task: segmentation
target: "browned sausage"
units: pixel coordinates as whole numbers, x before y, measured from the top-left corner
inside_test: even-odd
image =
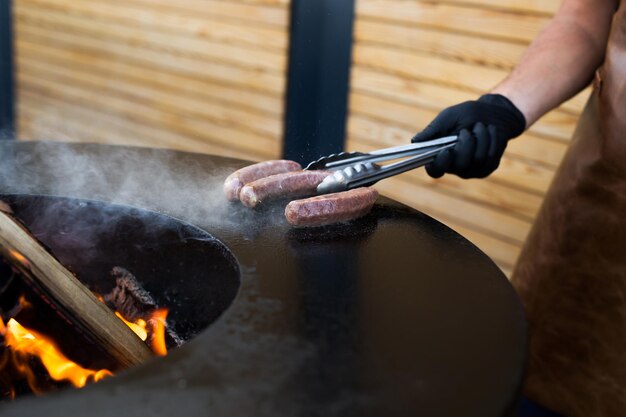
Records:
[[[285,215],[288,222],[295,226],[318,226],[355,219],[368,213],[373,206],[378,196],[378,192],[372,188],[363,187],[343,192],[330,194],[290,202],[285,209]]]
[[[227,177],[224,183],[224,191],[227,197],[231,201],[237,201],[242,187],[246,184],[261,178],[276,174],[293,171],[297,171],[302,169],[301,165],[296,162],[288,160],[270,160],[244,167],[234,172]]]
[[[317,187],[326,177],[333,173],[326,171],[313,170],[311,171],[297,171],[278,174],[263,178],[257,180],[247,184],[241,189],[239,196],[242,203],[248,207],[252,208],[256,206],[260,203],[283,198],[294,198],[313,195],[316,194]]]

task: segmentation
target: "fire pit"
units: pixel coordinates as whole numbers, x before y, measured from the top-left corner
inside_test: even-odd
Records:
[[[122,264],[124,273],[132,272],[142,290],[146,291],[151,303],[167,310],[168,332],[165,336],[165,341],[170,349],[189,340],[212,322],[229,306],[236,294],[239,283],[239,271],[233,256],[224,245],[206,232],[178,220],[156,213],[120,205],[56,197],[24,195],[20,196],[2,196],[2,200],[10,205],[14,213],[45,246],[66,266],[72,270],[89,289],[97,294],[111,294],[116,285],[116,273]],[[47,310],[43,313],[29,312],[28,323],[41,332],[42,327],[50,333],[62,334],[53,341],[66,352],[72,352],[71,358],[90,368],[112,368],[116,365],[98,357],[97,347],[85,349],[86,340],[80,340],[79,334],[72,334],[66,329],[59,329],[65,323],[37,323],[55,312],[42,303],[38,303],[37,308]],[[37,299],[30,290],[31,297],[27,303],[33,304]]]
[[[182,299],[175,325],[195,338],[169,354],[80,390],[65,390],[52,395],[22,400],[5,406],[3,413],[14,416],[47,415],[240,415],[269,416],[315,415],[326,416],[512,416],[522,380],[526,348],[526,324],[515,292],[493,262],[465,239],[426,215],[382,197],[369,215],[352,223],[320,229],[293,229],[285,222],[280,206],[253,211],[223,201],[220,185],[227,173],[245,162],[205,155],[137,148],[17,142],[0,144],[0,193],[16,195],[24,215],[38,205],[32,201],[76,201],[42,196],[49,195],[114,202],[162,212],[201,227],[222,242],[235,258],[223,257],[225,275],[219,285],[203,288],[196,271],[182,271],[176,281],[153,277],[150,290],[154,295],[193,292],[192,298]],[[105,269],[117,264],[131,269],[134,256],[113,260],[100,255],[108,250],[123,257],[122,244],[130,239],[118,228],[107,232],[110,243],[93,251]],[[148,253],[144,267],[147,277],[164,261],[160,249]],[[59,241],[56,255],[69,265],[71,259],[70,242]],[[99,212],[115,205],[78,201]],[[172,258],[197,259],[181,246]],[[157,237],[157,246],[166,246],[167,238]],[[213,299],[219,299],[220,309],[210,305]],[[207,299],[207,291],[221,294]],[[123,208],[132,217],[133,209]]]

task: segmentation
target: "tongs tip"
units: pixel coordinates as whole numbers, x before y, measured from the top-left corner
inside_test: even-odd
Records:
[[[354,158],[363,157],[367,157],[368,154],[361,152],[341,152],[339,153],[331,154],[320,158],[316,160],[309,163],[305,168],[307,170],[335,169],[337,169],[344,165],[344,161],[349,160],[354,160]]]

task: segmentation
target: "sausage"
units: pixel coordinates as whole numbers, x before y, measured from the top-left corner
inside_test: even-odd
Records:
[[[239,196],[242,203],[246,206],[252,208],[256,206],[260,203],[283,198],[294,198],[313,195],[316,193],[317,186],[328,176],[332,174],[331,172],[318,170],[304,171],[299,171],[283,173],[259,179],[245,185],[241,190]]]
[[[370,211],[378,197],[378,193],[375,189],[363,187],[343,192],[323,195],[305,199],[292,201],[285,207],[285,216],[290,225],[305,227],[318,226],[355,219],[364,215]]]
[[[239,198],[239,193],[244,185],[258,179],[276,174],[293,171],[297,171],[302,169],[301,165],[294,161],[286,160],[270,160],[247,166],[236,171],[229,175],[224,182],[224,191],[229,201],[237,201]]]

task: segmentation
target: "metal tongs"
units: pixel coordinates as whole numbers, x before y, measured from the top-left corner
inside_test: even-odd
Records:
[[[329,170],[335,172],[318,185],[317,190],[318,194],[334,193],[371,185],[381,180],[430,163],[441,150],[454,147],[457,141],[458,136],[450,136],[432,140],[376,150],[371,152],[344,152],[323,157],[308,164],[305,170]],[[407,159],[382,166],[375,163],[377,162],[394,160],[408,157],[412,157]]]

